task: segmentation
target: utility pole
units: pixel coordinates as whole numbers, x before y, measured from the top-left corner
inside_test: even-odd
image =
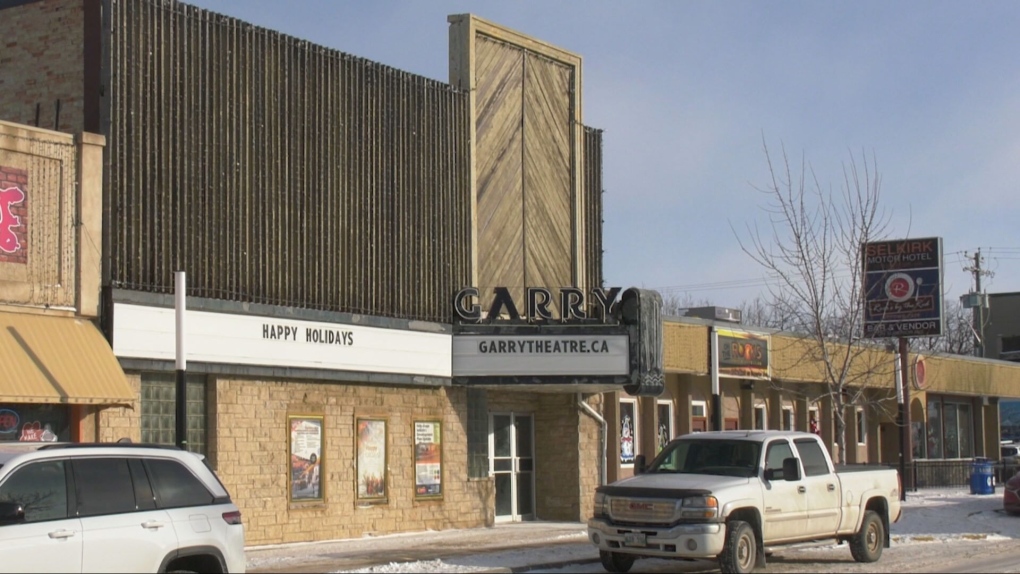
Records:
[[[974,276],[974,280],[976,300],[973,309],[973,329],[976,338],[975,355],[979,357],[984,357],[985,353],[984,331],[983,327],[985,319],[984,316],[984,310],[987,300],[982,291],[981,282],[982,275],[986,275],[990,276],[991,272],[981,269],[982,260],[980,247],[973,256],[973,265],[964,267],[964,271],[970,271]]]

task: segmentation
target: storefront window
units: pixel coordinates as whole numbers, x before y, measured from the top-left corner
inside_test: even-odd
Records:
[[[927,448],[927,453],[929,458],[934,459],[939,459],[943,458],[941,405],[939,401],[931,398],[928,402]]]
[[[922,459],[926,458],[926,449],[925,426],[924,421],[911,421],[912,432],[911,436],[912,450],[912,455],[914,459]]]
[[[971,405],[967,403],[943,401],[939,396],[928,399],[928,420],[925,444],[928,458],[939,459],[971,458],[974,454],[974,439],[973,416]],[[919,430],[915,425],[914,438],[914,458],[923,458],[919,453],[917,437]]]
[[[960,445],[960,456],[963,458],[971,458],[974,454],[973,441],[973,421],[971,411],[971,405],[967,404],[956,404],[958,414]]]
[[[70,414],[70,407],[66,405],[60,405],[13,403],[0,403],[0,442],[27,441],[42,441],[46,442],[59,441],[71,441],[69,424]]]
[[[176,445],[176,373],[143,373],[141,377],[141,441],[147,443]],[[187,449],[191,451],[206,454],[206,379],[204,375],[189,375],[187,379]]]
[[[946,403],[943,410],[944,415],[945,443],[945,458],[959,458],[959,437],[957,411],[956,404]]]

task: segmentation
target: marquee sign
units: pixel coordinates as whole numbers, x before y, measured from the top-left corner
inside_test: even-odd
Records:
[[[187,314],[188,360],[198,362],[362,372],[403,374],[450,377],[452,335],[448,334],[254,315],[189,310]],[[175,309],[115,303],[113,349],[116,357],[167,360],[175,360]]]
[[[603,376],[628,375],[628,335],[618,334],[599,335],[593,332],[585,335],[456,335],[453,340],[453,377],[475,376]]]
[[[475,287],[466,287],[456,294],[453,301],[454,312],[462,322],[475,323],[509,321],[546,322],[555,321],[558,314],[560,322],[581,322],[593,319],[603,323],[611,323],[612,311],[623,288],[616,287],[607,289],[599,288],[592,289],[589,294],[591,298],[587,299],[583,290],[573,287],[563,287],[559,289],[559,297],[556,301],[549,289],[537,287],[529,287],[525,289],[526,307],[519,307],[506,287],[494,287],[492,302],[484,316],[479,302],[479,290]]]

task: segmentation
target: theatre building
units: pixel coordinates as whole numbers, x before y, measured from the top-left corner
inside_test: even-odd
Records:
[[[20,251],[0,252],[5,299],[3,353],[21,352],[17,364],[37,372],[18,384],[41,384],[70,367],[100,370],[45,400],[25,392],[4,398],[4,408],[57,424],[61,438],[116,440],[175,443],[176,272],[184,272],[184,326],[188,448],[206,454],[244,514],[248,544],[307,541],[429,529],[474,527],[517,520],[583,520],[590,514],[592,492],[606,470],[601,391],[653,392],[657,377],[633,378],[633,336],[619,314],[627,297],[636,302],[641,292],[602,285],[601,131],[583,125],[580,56],[468,14],[448,19],[450,47],[450,83],[428,79],[178,2],[161,0],[0,0],[8,49],[0,63],[2,119],[76,134],[101,133],[102,179],[77,188],[69,178],[52,191],[23,157],[4,151],[0,165],[26,177]],[[89,190],[90,227],[77,226],[75,196]],[[47,173],[74,174],[73,153],[63,169],[46,164]],[[35,347],[37,341],[60,347],[59,354]],[[53,201],[65,201],[61,208],[38,212]]]

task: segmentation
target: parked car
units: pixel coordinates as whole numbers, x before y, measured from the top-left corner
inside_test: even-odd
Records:
[[[596,488],[593,517],[588,522],[589,540],[598,547],[603,567],[610,572],[628,572],[636,558],[717,559],[722,573],[745,573],[764,566],[770,547],[825,540],[847,542],[854,560],[875,563],[890,544],[889,525],[900,518],[900,482],[897,470],[879,466],[835,467],[818,435],[789,431],[718,431],[687,435],[671,441],[646,469],[643,455],[635,458],[635,476]]]
[[[1003,498],[1003,510],[1009,514],[1020,516],[1020,490],[1020,472],[1005,482]]]
[[[1020,468],[1020,443],[1006,442],[1000,443],[1000,459],[996,467],[996,471],[998,483],[1002,484],[1009,480]]]
[[[1000,444],[1000,459],[1004,464],[1016,466],[1020,461],[1020,444],[1016,443]]]
[[[0,572],[245,572],[244,531],[240,512],[203,456],[172,447],[132,444],[0,443]]]

